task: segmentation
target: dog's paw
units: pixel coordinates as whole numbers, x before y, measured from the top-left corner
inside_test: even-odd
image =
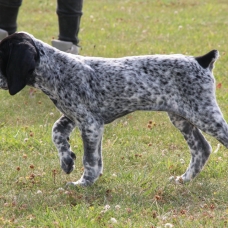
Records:
[[[69,174],[73,171],[75,166],[74,163],[75,158],[76,160],[76,156],[72,151],[71,154],[63,157],[60,160],[60,162],[62,170],[67,174]]]
[[[79,186],[86,187],[90,186],[95,182],[88,181],[90,180],[81,179],[75,182],[68,182],[66,185],[66,187],[75,187]]]
[[[75,152],[74,154],[71,150],[71,156],[73,160],[76,160],[76,157]]]
[[[185,181],[183,180],[182,176],[178,176],[174,177],[176,176],[171,176],[169,179],[169,181],[175,182],[177,184],[184,184]]]

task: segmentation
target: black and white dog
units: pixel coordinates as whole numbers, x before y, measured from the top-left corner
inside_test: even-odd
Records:
[[[120,117],[137,110],[163,111],[167,112],[173,124],[180,130],[188,144],[192,157],[189,167],[183,175],[176,178],[176,181],[183,182],[191,180],[201,171],[211,152],[211,147],[202,134],[201,130],[213,136],[228,148],[228,127],[217,104],[215,96],[215,82],[212,72],[213,66],[219,55],[218,51],[214,50],[203,56],[199,57],[180,55],[153,55],[116,58],[83,57],[64,53],[35,38],[30,34],[21,32],[11,35],[0,42],[0,88],[9,90],[10,95],[16,94],[27,85],[40,89],[50,98],[63,115],[53,126],[53,141],[58,150],[62,169],[69,174],[74,167],[75,154],[71,151],[68,139],[73,129],[77,126],[81,132],[84,148],[83,166],[85,171],[79,180],[70,184],[87,186],[93,183],[103,172],[102,157],[102,136],[105,125]]]

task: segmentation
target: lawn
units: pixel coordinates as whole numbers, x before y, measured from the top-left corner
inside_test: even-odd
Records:
[[[212,137],[205,135],[212,146],[213,152],[203,171],[192,182],[182,185],[177,185],[169,181],[170,176],[181,175],[187,168],[190,158],[189,150],[182,136],[170,122],[166,114],[161,112],[136,112],[119,119],[106,126],[103,142],[104,174],[93,186],[87,188],[79,187],[66,189],[65,184],[70,181],[76,181],[83,172],[82,161],[83,151],[81,138],[78,130],[73,131],[70,142],[77,157],[75,170],[69,175],[64,174],[59,165],[58,154],[51,140],[52,125],[61,115],[50,100],[38,90],[27,87],[15,96],[10,96],[7,91],[0,91],[1,108],[0,117],[0,147],[1,151],[0,166],[0,227],[96,227],[214,227],[228,227],[228,185],[227,181],[228,171],[228,150]],[[227,43],[228,7],[226,0],[87,0],[84,3],[80,34],[81,55],[92,56],[117,57],[133,55],[182,53],[195,56],[202,55],[213,49],[218,49],[221,54],[214,71],[217,89],[216,93],[218,102],[226,120],[228,120],[228,47]],[[18,29],[31,33],[36,37],[50,44],[52,38],[58,37],[58,24],[55,12],[56,0],[24,0],[18,18]]]

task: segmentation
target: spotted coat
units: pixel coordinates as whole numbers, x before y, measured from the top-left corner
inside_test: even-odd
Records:
[[[137,110],[154,111],[163,111],[167,112],[173,125],[179,129],[188,144],[192,157],[188,168],[184,174],[176,178],[176,181],[188,181],[192,179],[201,171],[211,152],[211,147],[202,134],[201,130],[214,137],[228,148],[228,127],[217,104],[215,94],[215,80],[212,73],[213,66],[219,55],[218,51],[214,50],[203,56],[199,57],[187,56],[178,54],[170,55],[153,55],[116,58],[86,57],[64,53],[35,38],[27,33],[16,33],[3,40],[0,44],[0,88],[9,90],[10,95],[14,95],[28,85],[42,90],[53,102],[63,115],[53,126],[52,138],[59,154],[61,167],[67,173],[73,172],[75,155],[71,150],[68,140],[73,129],[77,126],[81,133],[84,149],[83,163],[84,167],[84,172],[81,178],[70,184],[87,186],[92,184],[103,173],[102,154],[102,137],[105,125],[120,117]]]

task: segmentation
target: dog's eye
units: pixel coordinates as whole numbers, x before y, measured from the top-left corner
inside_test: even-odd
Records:
[[[3,52],[0,51],[0,61],[2,61],[3,56]]]
[[[5,75],[6,71],[6,65],[7,65],[4,60],[3,55],[3,53],[0,57],[0,68],[3,74]]]
[[[45,52],[42,50],[40,50],[40,53],[43,55],[45,55]]]
[[[1,55],[0,57],[0,68],[1,70],[3,60],[2,59]]]
[[[30,69],[28,72],[29,76],[30,75],[33,73],[34,69]]]

